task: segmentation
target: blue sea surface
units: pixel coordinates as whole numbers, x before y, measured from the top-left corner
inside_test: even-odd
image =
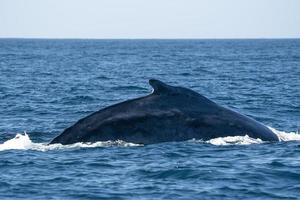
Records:
[[[0,39],[0,199],[240,199],[300,199],[300,137],[298,133],[300,128],[300,39],[220,40],[64,40],[32,39]],[[190,88],[220,104],[252,117],[268,126],[282,138],[281,142],[270,143],[247,137],[219,138],[209,141],[196,141],[172,142],[141,146],[119,141],[115,141],[92,144],[85,144],[46,146],[47,142],[81,118],[109,105],[129,99],[149,94],[152,90],[148,83],[149,78],[155,78],[171,84]],[[24,131],[28,134],[18,135]]]

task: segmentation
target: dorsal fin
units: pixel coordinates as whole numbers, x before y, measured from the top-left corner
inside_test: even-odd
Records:
[[[161,81],[155,79],[151,79],[150,78],[149,83],[152,87],[154,89],[153,94],[165,94],[172,93],[173,89],[173,87],[164,83]]]

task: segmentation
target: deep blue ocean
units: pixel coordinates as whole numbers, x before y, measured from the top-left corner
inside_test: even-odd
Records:
[[[271,39],[249,40],[58,40],[36,39],[0,39],[0,199],[200,199],[300,199],[300,99],[300,39],[275,40]],[[93,144],[55,145],[45,145],[54,137],[81,118],[109,105],[129,99],[149,94],[152,90],[148,83],[149,78],[155,78],[171,84],[190,88],[220,104],[252,117],[268,126],[281,138],[280,142],[270,143],[246,136],[219,138],[208,141],[191,141],[163,143],[143,146],[119,141],[98,142]]]

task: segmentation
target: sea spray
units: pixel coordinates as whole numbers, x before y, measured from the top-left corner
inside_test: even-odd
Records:
[[[86,148],[107,147],[116,146],[125,147],[142,146],[144,145],[131,143],[119,140],[113,141],[101,141],[93,143],[76,143],[68,145],[57,144],[53,144],[49,145],[46,143],[36,143],[32,142],[28,134],[25,131],[23,135],[19,133],[13,138],[6,141],[2,144],[0,144],[0,151],[7,150],[31,150],[44,151],[66,149],[71,149]],[[243,145],[260,144],[265,142],[258,138],[252,138],[247,135],[242,136],[234,136],[220,137],[212,139],[206,141],[200,140],[189,140],[193,142],[208,143],[218,146],[219,145]],[[300,141],[300,134],[293,132],[287,132],[276,130],[275,128],[269,127],[278,137],[282,141]]]
[[[76,143],[68,145],[57,144],[53,144],[49,145],[46,143],[36,143],[32,142],[30,138],[26,132],[23,134],[18,133],[15,137],[9,140],[8,140],[2,144],[0,144],[0,151],[7,150],[29,150],[46,151],[53,150],[68,149],[89,148],[104,147],[117,146],[126,147],[139,146],[143,146],[139,144],[130,143],[119,140],[113,141],[107,141],[101,142],[101,141],[93,143]]]

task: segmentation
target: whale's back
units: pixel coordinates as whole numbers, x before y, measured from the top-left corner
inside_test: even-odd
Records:
[[[72,126],[68,128],[60,135],[52,140],[51,143],[56,143],[69,144],[79,142],[88,142],[114,140],[123,140],[128,142],[148,144],[160,142],[189,140],[193,138],[206,140],[217,137],[244,135],[248,134],[250,137],[259,138],[263,140],[278,140],[277,136],[270,130],[260,123],[248,117],[221,106],[192,90],[181,87],[174,87],[157,80],[148,81],[153,88],[152,94],[142,97],[122,102],[102,109],[80,120]]]

